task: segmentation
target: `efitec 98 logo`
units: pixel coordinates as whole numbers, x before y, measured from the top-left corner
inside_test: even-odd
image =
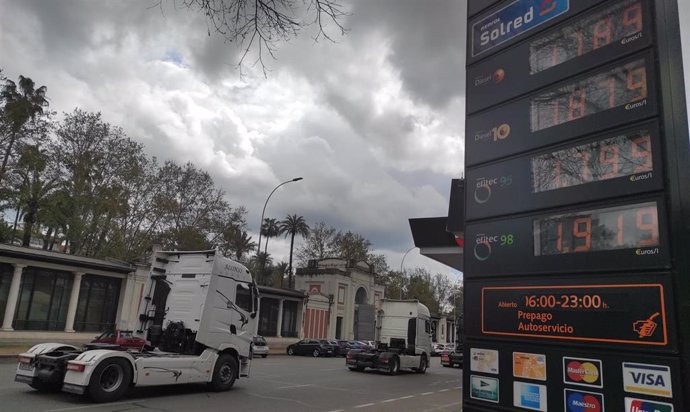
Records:
[[[499,234],[493,235],[481,234],[477,234],[475,238],[474,251],[474,257],[481,262],[488,260],[492,253],[494,248],[499,247],[512,247],[516,241],[514,234]]]
[[[475,201],[479,204],[484,204],[490,200],[492,193],[492,187],[496,186],[502,188],[512,185],[513,181],[512,175],[490,178],[477,178],[475,187],[474,196]]]

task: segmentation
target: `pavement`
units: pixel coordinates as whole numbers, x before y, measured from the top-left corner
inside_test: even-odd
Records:
[[[0,361],[0,398],[2,402],[0,409],[15,412],[33,411],[54,412],[83,411],[103,412],[186,411],[209,411],[222,410],[298,412],[452,412],[461,411],[461,369],[440,367],[439,358],[434,358],[426,374],[407,373],[391,376],[374,372],[354,372],[347,369],[343,358],[322,358],[279,356],[270,356],[266,359],[254,359],[250,378],[238,380],[231,391],[219,393],[208,392],[204,385],[179,385],[163,387],[133,388],[127,396],[117,403],[94,404],[84,398],[64,393],[40,393],[23,384],[14,383],[15,363],[7,359]]]

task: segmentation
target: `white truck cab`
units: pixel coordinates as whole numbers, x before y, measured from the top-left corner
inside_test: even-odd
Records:
[[[258,291],[250,273],[243,265],[209,251],[185,252],[154,252],[150,275],[145,295],[139,305],[139,329],[135,332],[149,342],[148,349],[140,352],[98,348],[96,344],[83,351],[65,344],[39,344],[19,356],[15,380],[29,385],[39,390],[61,389],[66,392],[88,395],[95,402],[109,402],[121,398],[131,386],[146,386],[206,382],[214,391],[229,390],[237,378],[249,376],[252,353],[252,341],[256,327],[258,308]]]

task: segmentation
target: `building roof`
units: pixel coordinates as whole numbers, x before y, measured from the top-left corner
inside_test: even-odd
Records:
[[[94,269],[118,273],[129,273],[136,270],[135,266],[124,262],[109,260],[98,259],[32,248],[4,244],[0,244],[0,257],[6,257],[44,262],[71,266],[88,269]]]
[[[459,246],[454,235],[447,231],[447,217],[438,217],[436,218],[415,218],[409,219],[409,222],[415,246],[419,248],[421,254],[432,259],[458,270],[463,271],[463,248]]]
[[[265,286],[258,286],[260,294],[275,295],[281,296],[294,297],[303,299],[307,297],[307,296],[304,292],[290,289],[277,288],[273,287]]]

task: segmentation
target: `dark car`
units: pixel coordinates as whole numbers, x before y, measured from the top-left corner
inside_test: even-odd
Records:
[[[322,341],[314,339],[304,339],[287,347],[287,355],[310,355],[314,357],[327,356],[333,356],[334,352],[333,346],[326,341]]]
[[[342,356],[346,356],[348,349],[349,351],[348,341],[346,340],[338,340],[334,342],[336,342],[338,346],[338,354]]]
[[[368,345],[364,344],[363,342],[357,341],[348,341],[347,346],[347,350],[354,349],[364,350],[368,350],[369,349]]]
[[[134,350],[139,351],[143,350],[146,344],[145,340],[134,336],[132,331],[120,330],[110,330],[112,331],[107,331],[96,337],[86,346],[97,347],[107,347],[111,349]]]
[[[463,367],[463,355],[462,348],[458,348],[459,351],[445,352],[441,354],[441,365],[445,367]]]
[[[327,343],[332,346],[333,350],[333,356],[336,356],[345,355],[338,341],[336,340],[326,340]]]

